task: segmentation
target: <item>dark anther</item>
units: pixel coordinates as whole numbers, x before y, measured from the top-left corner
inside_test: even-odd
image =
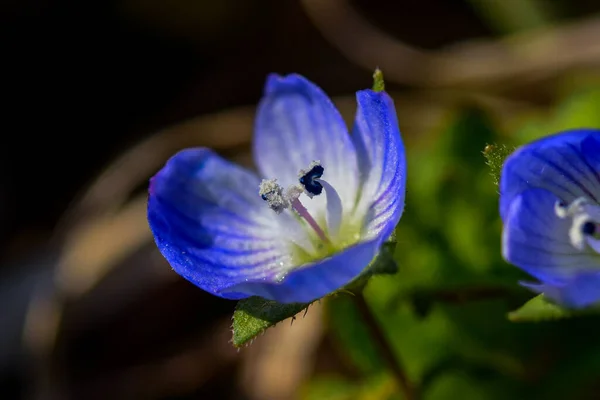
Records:
[[[581,230],[582,228],[582,233],[585,235],[591,236],[595,234],[596,228],[596,224],[590,221],[583,223]]]
[[[299,178],[299,182],[306,190],[308,192],[313,195],[318,195],[322,193],[323,187],[321,183],[315,180],[323,176],[324,168],[320,165],[315,165],[306,173]]]

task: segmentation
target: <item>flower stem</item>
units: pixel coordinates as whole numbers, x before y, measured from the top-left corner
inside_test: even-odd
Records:
[[[391,370],[399,387],[403,394],[406,400],[415,400],[418,398],[416,390],[409,381],[399,361],[394,355],[394,351],[386,337],[371,309],[362,294],[358,294],[353,297],[358,310],[373,340],[385,362]]]

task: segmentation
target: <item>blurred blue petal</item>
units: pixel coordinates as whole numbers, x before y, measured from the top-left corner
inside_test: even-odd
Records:
[[[591,135],[582,141],[582,151],[587,161],[590,165],[595,171],[600,171],[600,130],[599,133],[595,135]]]
[[[522,285],[537,293],[542,294],[560,304],[577,309],[591,306],[600,302],[600,271],[586,271],[575,275],[569,279],[560,284],[552,285],[541,283],[537,283],[521,282]]]
[[[555,205],[558,200],[556,196],[544,189],[529,189],[516,197],[513,201],[507,215],[503,233],[503,255],[507,261],[518,266],[533,276],[549,284],[560,284],[582,271],[600,269],[600,256],[589,249],[580,251],[571,244],[569,237],[569,230],[571,226],[571,219],[558,217],[555,212]]]
[[[586,307],[600,300],[600,261],[598,233],[600,222],[600,131],[588,129],[570,131],[548,137],[524,146],[508,157],[503,167],[500,185],[500,213],[504,222],[503,241],[503,255],[505,259],[538,279],[540,283],[524,283],[525,286],[564,305],[575,308]]]
[[[380,236],[385,239],[390,235],[400,219],[404,208],[406,179],[406,162],[403,144],[400,135],[394,103],[387,93],[364,90],[357,93],[358,108],[353,131],[351,136],[356,150],[359,168],[363,185],[360,199],[357,208],[357,212],[364,212],[365,207],[369,208],[368,212],[369,220],[366,227],[369,237]]]
[[[579,129],[552,135],[522,147],[509,156],[505,162],[500,181],[500,214],[504,221],[510,205],[515,197],[529,188],[540,188],[549,190],[566,203],[570,203],[577,198],[586,197],[596,202],[600,201],[600,177],[597,169],[592,166],[589,159],[594,155],[584,156],[583,142],[587,140],[587,146],[597,146],[597,139],[600,135],[600,131],[592,129]]]

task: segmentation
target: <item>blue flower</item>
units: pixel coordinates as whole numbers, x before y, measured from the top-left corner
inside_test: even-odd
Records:
[[[186,149],[174,155],[151,180],[148,204],[148,220],[158,248],[177,273],[207,292],[229,299],[240,299],[254,295],[284,303],[313,301],[349,283],[366,267],[395,228],[404,208],[406,170],[405,158],[393,102],[386,93],[363,90],[356,93],[358,108],[351,135],[338,111],[321,89],[299,75],[270,75],[257,111],[253,149],[258,175],[225,160],[207,148]]]
[[[600,302],[600,130],[582,129],[569,131],[547,137],[520,148],[508,157],[503,167],[500,184],[500,212],[504,225],[502,246],[505,259],[519,267],[537,279],[540,283],[522,283],[527,287],[571,308],[582,308]]]

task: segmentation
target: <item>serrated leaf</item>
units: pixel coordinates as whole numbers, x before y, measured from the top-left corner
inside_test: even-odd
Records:
[[[310,303],[296,303],[284,304],[254,296],[249,298],[241,300],[237,303],[233,316],[233,343],[235,347],[240,347],[246,344],[270,327],[286,319],[294,316],[303,310],[307,309]]]
[[[571,317],[582,313],[582,311],[574,311],[563,308],[545,298],[544,294],[540,294],[527,302],[520,308],[508,314],[509,320],[513,322],[537,322],[555,320]]]
[[[490,169],[490,174],[492,175],[494,183],[497,185],[499,184],[502,167],[505,160],[515,149],[510,147],[503,144],[499,145],[495,144],[488,144],[484,149],[483,154],[486,159],[486,163]]]

